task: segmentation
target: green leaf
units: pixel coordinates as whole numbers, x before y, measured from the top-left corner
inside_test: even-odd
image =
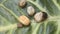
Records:
[[[60,34],[59,31],[60,33],[60,22],[59,24],[60,20],[60,0],[27,0],[27,5],[23,8],[22,8],[18,5],[20,1],[21,0],[0,0],[0,34]],[[29,6],[33,6],[36,12],[37,14],[37,12],[41,12],[42,11],[47,13],[48,15],[48,19],[42,22],[37,23],[34,19],[33,17],[35,16],[29,16],[27,12],[27,7]],[[21,28],[18,28],[17,25],[19,22],[18,17],[22,15],[26,15],[24,16],[30,17],[28,18],[32,21],[31,22],[30,26],[26,27],[25,26]]]

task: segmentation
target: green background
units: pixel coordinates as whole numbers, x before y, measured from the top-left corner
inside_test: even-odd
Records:
[[[22,8],[17,4],[21,1],[19,0],[0,0],[0,34],[60,34],[60,0],[27,0],[27,5],[23,8]],[[29,6],[33,6],[34,7],[36,12],[40,12],[43,11],[47,13],[48,15],[48,19],[46,21],[38,23],[34,20],[33,16],[31,17],[32,16],[28,16],[27,11],[27,7]],[[31,22],[30,26],[26,27],[18,28],[17,27],[18,22],[19,24],[18,17],[22,15],[26,15],[24,16],[30,17],[28,18],[32,21]]]

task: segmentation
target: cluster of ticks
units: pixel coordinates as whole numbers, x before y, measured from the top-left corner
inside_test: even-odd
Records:
[[[41,22],[47,19],[48,15],[47,17],[47,13],[41,11],[36,13],[35,14],[35,10],[34,7],[30,6],[27,7],[27,12],[29,16],[33,16],[34,14],[34,18],[36,22]],[[27,16],[23,15],[22,14],[19,18],[20,25],[19,23],[18,26],[18,27],[22,27],[23,25],[26,26],[30,25],[30,20]],[[27,3],[27,0],[20,0],[19,5],[21,8],[25,7]]]

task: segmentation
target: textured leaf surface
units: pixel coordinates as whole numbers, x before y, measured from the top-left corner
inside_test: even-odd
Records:
[[[59,31],[60,33],[60,22],[59,24],[60,20],[60,0],[27,0],[27,4],[26,7],[22,8],[18,5],[18,4],[20,0],[0,0],[0,34],[60,34]],[[34,20],[34,18],[28,15],[27,12],[27,7],[29,6],[33,6],[35,8],[36,12],[44,11],[45,12],[48,14],[48,19],[46,21],[38,23]],[[30,26],[26,27],[18,28],[17,27],[18,22],[19,24],[18,17],[22,15],[26,15],[28,17],[30,17],[28,18],[32,21],[31,22]]]

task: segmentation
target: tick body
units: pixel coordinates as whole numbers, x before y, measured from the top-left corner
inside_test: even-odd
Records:
[[[19,17],[19,21],[24,25],[29,25],[30,23],[30,22],[29,18],[23,15]]]
[[[38,22],[41,22],[47,19],[47,13],[43,12],[39,12],[34,15],[34,19]]]
[[[33,16],[35,12],[35,10],[32,6],[28,6],[30,7],[27,7],[27,13],[31,16]]]
[[[19,4],[21,8],[22,7],[26,7],[25,6],[27,2],[26,0],[20,0]]]
[[[23,27],[24,26],[20,23],[18,23],[17,26],[19,28]]]

